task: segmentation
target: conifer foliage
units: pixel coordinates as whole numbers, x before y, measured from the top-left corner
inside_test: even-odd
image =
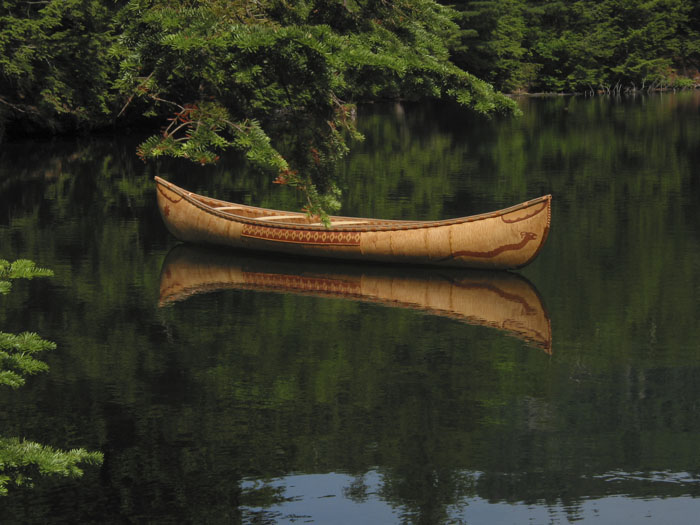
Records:
[[[132,0],[122,12],[124,32],[113,50],[121,59],[117,88],[129,97],[125,109],[168,118],[169,124],[139,147],[139,154],[144,158],[166,155],[187,158],[203,165],[217,160],[220,151],[232,147],[245,151],[248,159],[261,166],[277,170],[277,182],[294,185],[306,192],[310,214],[333,206],[331,198],[322,202],[316,185],[327,180],[328,167],[347,151],[346,138],[359,138],[353,126],[353,104],[358,101],[386,98],[450,97],[482,113],[516,113],[515,102],[495,92],[490,85],[450,64],[447,43],[456,36],[457,26],[451,21],[451,11],[430,0],[411,1],[339,0],[316,0],[290,3],[279,1],[202,1],[184,5],[161,1]],[[295,157],[283,159],[268,139],[270,121],[293,122],[297,132],[298,140],[307,146],[295,149]],[[332,185],[326,184],[326,197],[334,192]]]
[[[555,0],[445,0],[460,12],[458,19],[461,28],[459,41],[453,46],[455,63],[506,91],[585,92],[612,92],[691,87],[700,83],[700,6],[695,0],[652,0],[641,2],[626,0],[578,0],[567,2]]]
[[[113,59],[108,55],[114,37],[110,27],[112,8],[110,3],[97,0],[53,0],[29,2],[18,0],[4,0],[0,5],[0,140],[3,135],[3,129],[8,122],[25,131],[62,131],[79,128],[90,128],[105,125],[109,120],[113,98],[109,93],[114,74]]]
[[[48,369],[47,365],[36,357],[43,351],[56,349],[55,343],[43,339],[34,333],[26,332],[19,334],[13,334],[0,331],[0,386],[8,386],[16,388],[25,384],[25,377]],[[8,294],[11,289],[11,280],[18,279],[32,279],[36,277],[44,277],[54,275],[51,270],[36,267],[35,262],[23,259],[11,263],[5,260],[0,259],[0,295]]]
[[[161,156],[184,158],[199,164],[211,164],[227,149],[241,150],[253,164],[272,170],[278,181],[305,190],[311,214],[338,200],[329,175],[334,161],[346,154],[349,140],[360,138],[354,127],[354,104],[371,100],[449,98],[482,114],[518,114],[517,104],[491,87],[507,91],[614,91],[690,86],[700,81],[700,8],[691,0],[650,0],[642,3],[625,0],[441,0],[198,0],[49,0],[34,2],[7,0],[0,4],[0,132],[45,130],[57,132],[146,122],[158,131],[137,149],[143,160]],[[298,143],[288,152],[279,148],[278,130],[293,130]]]
[[[84,474],[78,464],[100,464],[103,460],[103,455],[98,452],[89,452],[83,449],[64,451],[15,437],[4,437],[0,435],[0,496],[8,495],[8,486],[32,485],[34,478],[38,475],[57,475],[65,477],[77,477]],[[38,353],[56,348],[55,343],[43,339],[34,333],[13,334],[0,332],[0,387],[5,386],[16,388],[25,384],[25,377],[48,370],[48,366],[37,358]],[[18,260],[13,263],[0,259],[0,296],[9,293],[11,286],[11,279],[29,279],[54,275],[51,270],[36,267],[34,262],[27,260]]]
[[[167,155],[205,164],[215,162],[221,152],[232,147],[245,152],[250,161],[283,176],[279,179],[305,190],[311,207],[322,207],[317,195],[334,193],[327,179],[329,167],[347,151],[347,139],[360,138],[353,126],[353,103],[388,98],[450,98],[481,113],[517,113],[516,104],[483,81],[451,64],[447,46],[457,38],[458,27],[452,20],[454,12],[432,0],[190,0],[182,3],[169,0],[132,0],[124,2],[102,2],[98,0],[47,0],[43,3],[8,0],[0,5],[0,137],[5,124],[28,129],[70,130],[95,128],[110,123],[121,125],[148,118],[162,130],[144,142],[137,152],[144,159]],[[282,121],[282,128],[300,130],[293,157],[282,158],[270,131]]]

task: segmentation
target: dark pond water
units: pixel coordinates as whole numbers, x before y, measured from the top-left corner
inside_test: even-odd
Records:
[[[157,174],[203,194],[271,207],[299,209],[299,196],[246,168],[233,155],[211,169],[170,162],[146,166],[134,157],[139,137],[78,139],[3,144],[0,154],[0,259],[28,258],[56,272],[51,278],[15,282],[12,293],[0,297],[0,331],[35,331],[59,346],[45,357],[50,371],[31,377],[23,388],[0,388],[0,436],[25,439],[65,450],[78,448],[105,453],[102,467],[86,467],[82,478],[53,478],[35,474],[33,487],[12,488],[0,501],[1,523],[571,523],[676,523],[693,521],[700,508],[700,91],[620,99],[550,98],[520,100],[525,115],[519,120],[483,120],[447,106],[405,105],[360,108],[358,125],[366,136],[339,171],[344,193],[343,214],[395,218],[438,219],[488,211],[548,193],[553,195],[552,229],[546,247],[533,264],[515,275],[460,273],[268,259],[182,248],[167,233],[156,210],[152,176]]]

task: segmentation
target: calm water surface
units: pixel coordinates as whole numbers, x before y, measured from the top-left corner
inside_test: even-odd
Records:
[[[0,152],[0,259],[28,258],[56,272],[52,278],[15,283],[11,294],[0,297],[0,331],[36,331],[59,346],[46,357],[49,372],[32,377],[22,389],[0,389],[0,437],[19,437],[61,449],[82,448],[104,452],[103,466],[86,468],[82,479],[55,479],[35,474],[33,487],[12,488],[0,501],[1,523],[572,523],[682,523],[696,519],[700,504],[700,91],[620,99],[550,98],[520,100],[524,115],[520,120],[482,120],[449,106],[395,105],[360,108],[358,126],[367,138],[338,169],[344,193],[343,214],[395,218],[439,219],[488,211],[548,193],[553,194],[553,225],[547,245],[536,261],[517,275],[405,269],[251,257],[177,247],[156,212],[152,175],[159,175],[200,193],[269,207],[299,209],[300,197],[247,168],[233,155],[210,169],[172,162],[146,166],[134,157],[138,137],[5,143]]]

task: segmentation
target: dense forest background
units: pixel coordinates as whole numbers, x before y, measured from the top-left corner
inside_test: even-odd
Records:
[[[700,6],[692,0],[579,0],[575,1],[521,0],[434,1],[430,0],[313,0],[290,2],[283,0],[50,0],[39,2],[8,0],[0,4],[0,140],[37,132],[64,132],[146,124],[157,133],[141,144],[137,153],[145,159],[169,154],[203,164],[215,162],[223,149],[241,149],[253,164],[274,172],[279,183],[299,187],[307,194],[310,213],[339,207],[333,182],[325,174],[348,151],[347,140],[361,139],[354,126],[355,103],[375,100],[446,98],[484,114],[518,114],[517,104],[501,92],[606,92],[693,87],[700,83]]]
[[[690,87],[699,84],[698,68],[700,53],[700,4],[691,0],[657,0],[638,2],[628,0],[576,1],[508,0],[452,2],[459,11],[460,42],[451,48],[455,63],[507,92],[603,92]]]

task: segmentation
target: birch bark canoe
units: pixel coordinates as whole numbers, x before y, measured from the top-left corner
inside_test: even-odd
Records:
[[[161,215],[169,231],[180,241],[300,255],[419,265],[431,265],[485,269],[515,269],[529,264],[541,250],[549,232],[551,216],[551,196],[547,195],[498,211],[454,219],[431,221],[388,220],[332,216],[330,229],[305,213],[266,209],[218,200],[190,192],[156,176],[157,199]]]
[[[537,289],[525,278],[515,273],[427,267],[393,267],[385,265],[356,264],[330,261],[312,261],[282,257],[271,258],[265,256],[215,251],[209,248],[181,244],[173,248],[166,257],[161,268],[159,306],[166,307],[195,295],[230,289],[303,295],[342,299],[416,310],[474,325],[490,327],[522,340],[531,345],[552,354],[552,334],[550,318]]]

